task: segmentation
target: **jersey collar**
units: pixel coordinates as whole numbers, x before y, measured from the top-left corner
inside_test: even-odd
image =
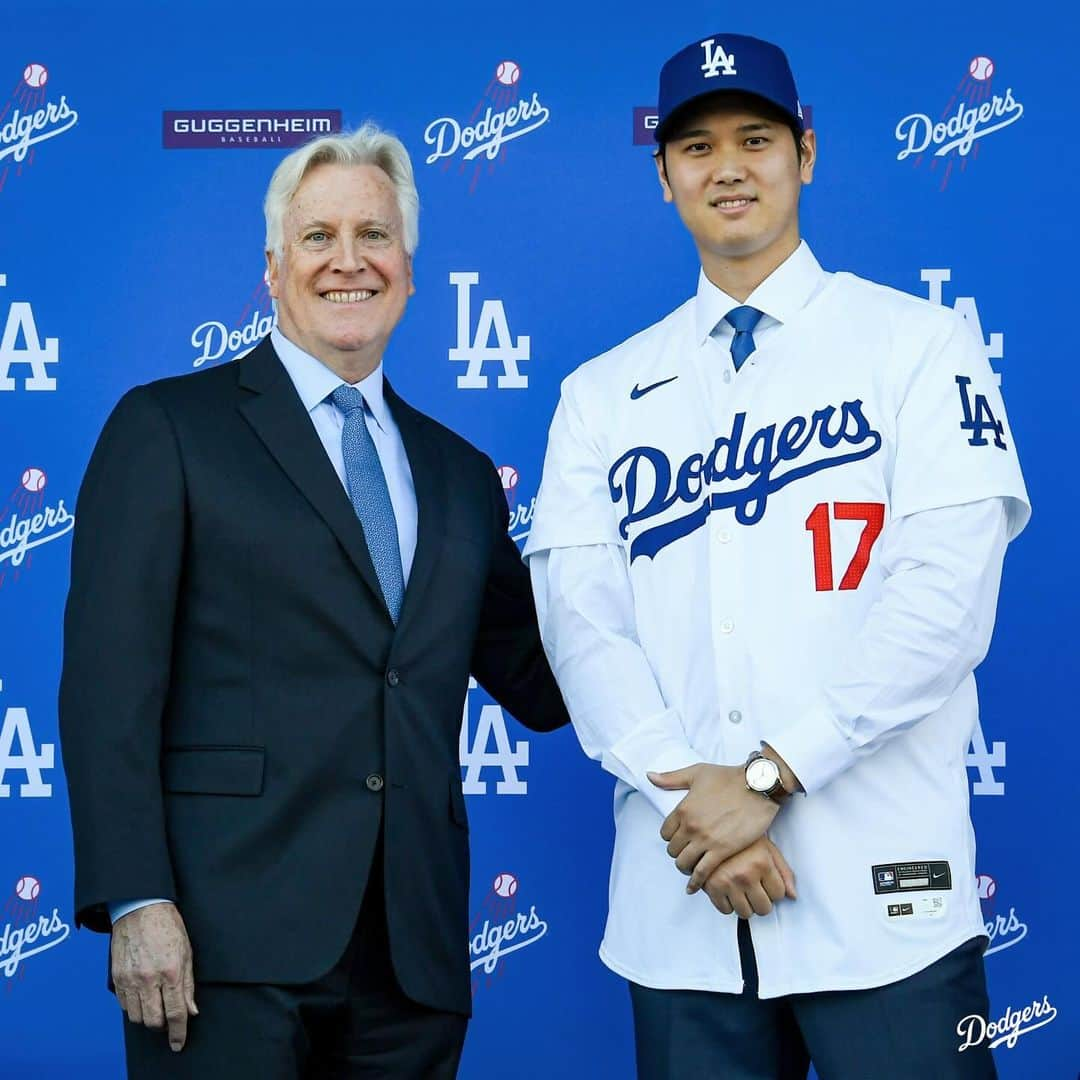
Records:
[[[762,311],[767,318],[778,324],[786,322],[803,309],[824,285],[828,276],[822,269],[806,242],[802,241],[797,249],[750,294],[744,303]],[[702,269],[695,301],[695,339],[700,346],[704,343],[727,313],[741,304],[710,281]]]

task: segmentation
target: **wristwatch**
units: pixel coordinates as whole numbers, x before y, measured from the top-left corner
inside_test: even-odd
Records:
[[[759,751],[753,751],[747,759],[745,766],[745,782],[748,790],[755,792],[779,804],[790,794],[782,783],[780,769],[778,765]]]

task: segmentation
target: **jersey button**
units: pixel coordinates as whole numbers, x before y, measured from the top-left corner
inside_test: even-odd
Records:
[[[724,383],[730,383],[732,378],[731,371],[725,370],[722,376]]]
[[[374,773],[367,776],[365,782],[367,788],[373,792],[378,792],[382,790],[384,786],[384,778],[380,775]]]
[[[388,685],[393,688],[399,686],[401,679],[400,672],[395,667],[388,670],[386,676],[386,680]]]
[[[734,621],[730,619],[725,619],[720,624],[719,628],[723,634],[728,634],[732,633],[735,627]]]
[[[722,544],[727,544],[731,542],[732,536],[731,532],[727,530],[722,530],[717,535],[718,541]]]
[[[731,710],[728,717],[729,721],[734,724],[739,724],[742,719],[742,713],[738,710]]]

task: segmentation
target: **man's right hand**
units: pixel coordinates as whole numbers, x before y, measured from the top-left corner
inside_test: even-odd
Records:
[[[752,915],[767,915],[772,909],[773,903],[783,898],[796,899],[794,874],[779,850],[766,835],[713,868],[701,859],[692,876],[686,892],[705,891],[716,908],[724,914],[736,914],[742,918],[748,918]]]
[[[111,970],[117,998],[131,1022],[157,1029],[167,1027],[170,1047],[179,1052],[186,1042],[188,1017],[198,1013],[194,998],[192,951],[184,923],[175,905],[171,903],[156,903],[138,909],[122,917],[113,925],[111,945]]]

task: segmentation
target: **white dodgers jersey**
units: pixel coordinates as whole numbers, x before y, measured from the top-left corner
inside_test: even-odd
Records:
[[[629,568],[639,640],[667,707],[677,711],[689,742],[704,762],[739,765],[767,734],[810,721],[822,707],[821,692],[884,589],[879,540],[892,522],[911,514],[998,497],[1006,501],[1011,539],[1029,518],[1027,497],[1002,399],[980,343],[957,313],[844,273],[825,275],[814,263],[821,285],[801,310],[766,335],[735,378],[707,377],[708,347],[695,336],[695,300],[567,377],[552,428],[527,554],[580,545],[619,545]],[[874,751],[803,780],[808,794],[788,800],[769,832],[796,872],[799,896],[751,922],[763,996],[879,985],[912,973],[983,930],[977,895],[964,756],[978,715],[974,679],[970,674],[933,714],[907,716]],[[690,897],[659,836],[660,816],[641,794],[620,780],[616,792],[617,835],[609,918],[601,955],[614,970],[649,985],[738,992],[741,988],[734,919],[719,914],[702,894]],[[943,888],[919,892],[919,911],[891,914],[902,888],[935,874]]]

